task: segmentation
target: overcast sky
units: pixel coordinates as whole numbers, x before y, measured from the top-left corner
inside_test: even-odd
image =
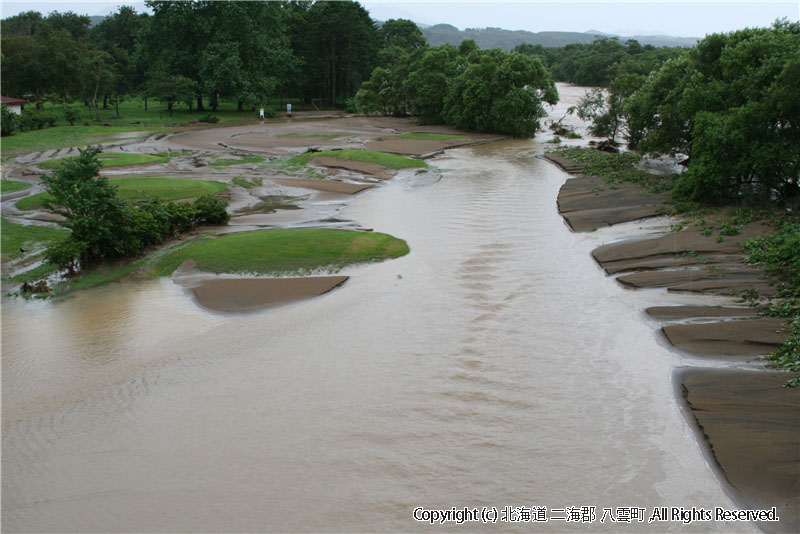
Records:
[[[594,30],[621,35],[660,34],[701,37],[708,33],[725,32],[750,26],[767,26],[778,18],[786,17],[796,21],[800,16],[800,0],[759,1],[724,1],[698,2],[689,0],[675,1],[660,1],[632,0],[611,2],[602,0],[549,2],[534,0],[504,1],[388,1],[362,1],[374,19],[407,18],[425,24],[447,23],[460,28],[500,27],[505,29],[537,31],[583,31]],[[105,15],[114,12],[119,5],[132,5],[139,11],[144,10],[144,2],[110,2],[106,0],[84,1],[48,0],[8,1],[2,0],[2,18],[33,9],[46,14],[52,11],[73,11],[80,14]]]

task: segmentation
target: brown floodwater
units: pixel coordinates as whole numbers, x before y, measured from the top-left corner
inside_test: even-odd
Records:
[[[693,362],[668,347],[641,310],[652,305],[709,303],[702,297],[626,290],[604,275],[589,254],[594,247],[622,237],[665,230],[665,221],[633,223],[583,234],[571,233],[556,211],[556,194],[567,175],[536,156],[545,146],[534,140],[515,140],[453,150],[429,161],[443,170],[439,181],[424,181],[409,172],[360,195],[338,215],[408,240],[412,253],[394,261],[342,270],[348,284],[317,298],[266,310],[231,314],[202,309],[187,289],[167,279],[117,283],[53,301],[2,300],[2,526],[4,531],[186,532],[487,530],[554,531],[754,531],[750,524],[714,523],[599,523],[603,508],[672,506],[733,508],[675,398],[671,369]],[[432,526],[412,520],[417,508],[535,506],[597,506],[597,521],[591,526],[565,523]]]

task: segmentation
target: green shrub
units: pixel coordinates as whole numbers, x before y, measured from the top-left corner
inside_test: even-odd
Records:
[[[194,203],[182,202],[170,202],[164,206],[170,218],[171,231],[172,235],[176,237],[185,232],[191,231],[195,226],[195,221],[197,218],[198,211]]]
[[[130,208],[129,213],[129,230],[131,234],[133,242],[133,248],[137,254],[147,247],[161,244],[170,233],[172,228],[170,214],[167,210],[164,205],[157,201],[138,204]]]
[[[6,106],[2,104],[1,109],[2,114],[0,118],[1,134],[3,137],[11,135],[17,126],[18,120],[18,116],[14,113]]]
[[[77,108],[69,107],[64,108],[64,118],[72,127],[76,122],[80,121],[80,113]]]
[[[210,123],[215,123],[219,122],[219,118],[210,114],[208,114],[198,119],[199,122]]]
[[[45,253],[45,260],[60,270],[67,270],[71,274],[76,271],[81,257],[86,253],[86,243],[75,239],[70,235],[68,238],[55,243],[48,248]]]
[[[196,220],[198,224],[203,224],[214,225],[227,223],[230,217],[226,210],[227,206],[226,201],[214,195],[207,194],[200,197],[194,202],[194,206],[197,211]]]

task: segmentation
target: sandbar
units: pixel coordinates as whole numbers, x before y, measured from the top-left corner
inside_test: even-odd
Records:
[[[318,276],[316,277],[284,278],[217,278],[202,280],[190,289],[198,303],[207,308],[217,311],[232,312],[253,310],[272,305],[282,304],[313,297],[326,293],[339,286],[348,280],[349,276]]]

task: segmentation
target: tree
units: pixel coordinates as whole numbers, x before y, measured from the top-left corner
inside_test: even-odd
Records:
[[[445,122],[443,115],[444,102],[447,96],[450,82],[456,75],[459,69],[458,52],[455,46],[448,45],[426,50],[420,59],[416,68],[412,70],[408,78],[407,85],[411,102],[411,112],[419,117],[421,124],[433,124]]]
[[[103,107],[106,108],[109,99],[115,104],[117,116],[119,116],[119,105],[127,95],[132,94],[138,88],[142,86],[145,80],[144,65],[136,60],[138,36],[148,18],[147,14],[137,14],[133,7],[123,6],[116,13],[103,19],[98,25],[90,29],[89,40],[97,49],[106,52],[113,58],[114,74],[114,83],[107,87],[103,96]]]
[[[303,81],[304,91],[307,96],[321,98],[329,105],[334,105],[354,95],[363,81],[368,79],[376,63],[376,56],[378,33],[368,13],[358,2],[344,1],[340,2],[317,2],[310,5],[302,19],[303,26],[299,41],[294,41],[295,51],[301,58],[306,74]]]
[[[800,107],[797,103],[796,89],[800,80],[800,23],[778,21],[770,28],[756,28],[707,36],[695,49],[674,60],[668,61],[629,100],[627,107],[632,140],[638,150],[653,153],[682,153],[689,156],[688,170],[679,180],[674,193],[678,198],[719,202],[743,202],[798,201],[800,193]]]
[[[186,77],[179,75],[169,75],[162,72],[156,72],[148,82],[145,90],[147,95],[155,98],[166,104],[170,115],[173,116],[174,106],[175,102],[186,102],[190,104],[197,92],[197,84],[192,80]]]
[[[125,203],[116,197],[116,187],[111,185],[108,179],[99,175],[100,166],[98,155],[101,151],[100,147],[90,147],[82,150],[75,159],[68,159],[50,175],[43,175],[41,179],[51,198],[45,201],[45,207],[57,214],[64,216],[66,220],[60,224],[71,230],[68,246],[74,251],[80,250],[80,262],[85,265],[97,262],[107,258],[124,256],[127,252],[126,242],[119,239],[118,229],[125,226]],[[62,264],[65,258],[61,257]]]
[[[503,133],[516,137],[532,136],[539,127],[539,118],[545,116],[542,101],[554,104],[558,97],[553,81],[538,58],[495,49],[487,51],[469,50],[468,66],[454,79],[444,103],[443,116],[448,123],[460,128],[482,131]]]

